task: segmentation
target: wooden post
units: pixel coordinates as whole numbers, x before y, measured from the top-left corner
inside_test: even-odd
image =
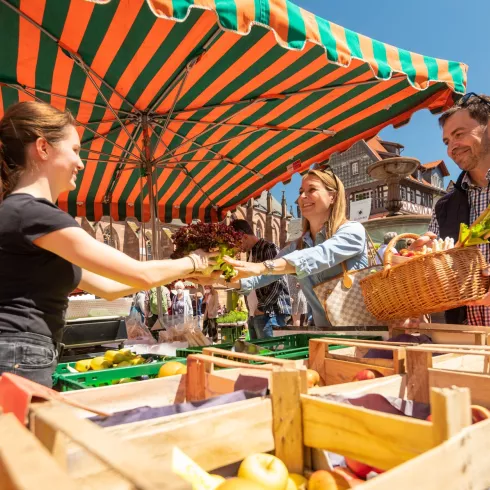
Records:
[[[470,390],[466,388],[452,387],[454,388],[433,388],[430,393],[431,411],[431,415],[434,432],[434,443],[437,445],[445,441],[456,434],[464,428],[472,425],[471,402]]]
[[[304,452],[301,397],[301,380],[299,370],[285,369],[278,368],[273,371],[272,376],[273,384],[272,388],[273,431],[275,446],[275,455],[285,463],[289,472],[303,474],[304,468]]]
[[[67,442],[66,437],[61,432],[57,431],[47,424],[41,419],[31,417],[30,429],[38,439],[51,454],[58,464],[65,470],[68,468],[67,461]]]
[[[186,389],[186,401],[190,402],[204,400],[206,397],[206,378],[205,363],[191,355],[187,359]]]
[[[80,490],[83,486],[71,479],[56,463],[43,446],[40,441],[19,422],[12,413],[0,416],[0,489],[11,490],[15,489],[30,490]]]
[[[309,368],[318,372],[320,377],[320,386],[325,386],[326,382],[325,373],[325,368],[324,368],[326,353],[328,350],[328,345],[324,343],[313,339],[309,341],[309,362],[308,364]]]
[[[424,403],[429,403],[430,396],[429,377],[429,368],[432,368],[432,352],[418,351],[407,347],[406,352],[407,388],[407,394],[409,399]]]

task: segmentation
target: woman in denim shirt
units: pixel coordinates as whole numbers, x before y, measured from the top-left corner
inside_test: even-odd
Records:
[[[313,289],[316,285],[342,273],[342,262],[345,262],[348,270],[364,268],[368,266],[368,261],[365,230],[362,223],[347,221],[345,191],[343,185],[328,166],[325,170],[315,169],[308,172],[303,179],[299,194],[298,202],[303,218],[303,236],[282,250],[274,260],[258,263],[254,263],[225,258],[238,272],[239,283],[235,283],[231,286],[240,288],[242,293],[247,294],[252,290],[269,284],[285,274],[296,274],[299,282],[308,302],[312,309],[315,327],[331,326],[324,310]]]

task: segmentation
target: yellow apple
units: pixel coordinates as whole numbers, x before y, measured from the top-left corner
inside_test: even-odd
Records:
[[[231,478],[220,484],[215,490],[267,490],[266,487],[252,481],[241,478]]]
[[[286,490],[288,483],[289,474],[286,466],[280,459],[270,454],[261,453],[251,455],[244,459],[240,466],[237,477],[246,479],[255,482],[269,490]]]
[[[287,490],[300,490],[306,490],[308,481],[307,480],[304,476],[299,474],[292,473],[288,475],[290,476],[289,477]]]

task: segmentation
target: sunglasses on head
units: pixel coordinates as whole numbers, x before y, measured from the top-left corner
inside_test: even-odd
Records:
[[[329,173],[332,175],[335,181],[337,191],[339,187],[338,182],[338,178],[335,173],[331,167],[328,163],[317,163],[313,165],[313,170],[317,170],[322,172]]]
[[[466,94],[458,101],[458,103],[461,107],[465,107],[470,103],[472,98],[474,97],[478,99],[483,102],[490,107],[490,101],[473,92],[470,92]]]

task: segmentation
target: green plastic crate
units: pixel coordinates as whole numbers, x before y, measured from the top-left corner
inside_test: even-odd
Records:
[[[67,372],[65,367],[65,372],[56,372],[53,376],[53,384],[59,391],[69,391],[111,385],[122,379],[129,379],[136,380],[142,376],[155,377],[163,365],[171,361],[177,361],[183,364],[187,362],[186,358],[179,358],[175,357],[161,362],[155,362],[134,366],[118,368],[112,368],[96,371],[88,371],[84,373],[75,373]],[[62,366],[61,371],[64,371]]]
[[[250,341],[252,343],[267,351],[263,354],[272,357],[277,357],[295,359],[301,359],[304,357],[283,357],[290,353],[293,355],[300,351],[302,356],[304,350],[308,351],[309,347],[309,340],[319,338],[348,339],[377,340],[382,340],[382,336],[373,336],[363,335],[355,336],[351,335],[321,334],[296,334]],[[199,346],[183,349],[179,349],[175,352],[178,357],[186,357],[191,354],[201,353],[204,347]],[[232,350],[234,343],[226,343],[224,344],[216,344],[212,346],[226,350]]]
[[[223,344],[233,343],[243,335],[245,327],[243,326],[229,326],[220,328],[221,334],[221,343]]]

